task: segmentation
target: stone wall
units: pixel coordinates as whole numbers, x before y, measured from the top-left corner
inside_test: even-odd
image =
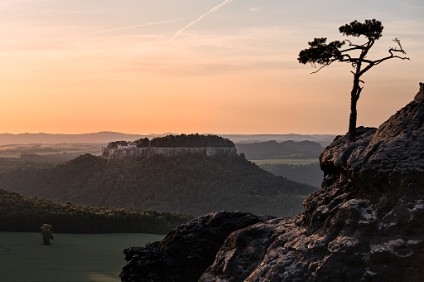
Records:
[[[179,156],[189,154],[199,154],[207,156],[236,155],[236,147],[142,147],[140,148],[136,147],[134,148],[102,148],[102,156],[108,159],[122,159],[128,157],[136,157],[147,158],[160,155],[161,156],[171,157],[172,156]]]

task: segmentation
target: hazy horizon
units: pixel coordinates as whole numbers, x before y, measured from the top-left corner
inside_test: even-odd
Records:
[[[205,135],[209,134],[214,135],[339,135],[345,133],[305,133],[293,132],[283,133],[273,132],[267,133],[255,132],[251,133],[229,132],[186,132],[152,132],[148,133],[128,132],[123,132],[107,130],[100,130],[102,131],[82,132],[36,132],[38,131],[30,132],[15,132],[17,133],[9,132],[0,132],[0,134],[20,135],[29,134],[36,134],[59,135],[82,135],[93,134],[108,133],[112,133],[130,135],[166,135],[171,134],[175,135],[186,134],[201,134]]]
[[[151,139],[171,134],[178,135],[178,133],[164,133],[142,134],[132,133],[112,132],[108,131],[106,132],[95,132],[79,134],[68,134],[32,133],[11,134],[9,133],[0,133],[0,146],[7,151],[9,149],[14,149],[14,145],[21,145],[74,144],[106,144],[110,142],[120,140],[133,141],[142,138],[147,138]],[[337,134],[299,134],[295,133],[291,134],[227,134],[205,133],[208,134],[218,135],[229,139],[235,143],[256,143],[265,142],[273,140],[278,142],[282,142],[291,140],[297,142],[308,140],[316,142],[325,145],[329,144]],[[4,146],[11,146],[11,148],[4,148]]]
[[[378,126],[413,98],[417,91],[424,59],[422,48],[424,44],[424,3],[418,0],[395,1],[389,0],[340,2],[335,0],[294,2],[263,0],[146,1],[76,0],[15,0],[0,2],[0,22],[3,26],[0,44],[0,94],[0,132],[40,132],[70,134],[105,131],[124,132],[159,132],[195,133],[217,132],[222,134],[284,134],[295,132],[302,134],[344,134],[348,127],[349,101],[352,79],[349,64],[335,64],[313,75],[309,74],[315,69],[297,63],[297,54],[315,37],[327,37],[331,40],[343,38],[337,27],[354,20],[377,19],[384,24],[383,37],[374,45],[370,58],[385,56],[389,47],[393,47],[392,39],[398,36],[411,61],[390,60],[372,70],[363,77],[366,83],[358,105],[358,125]]]

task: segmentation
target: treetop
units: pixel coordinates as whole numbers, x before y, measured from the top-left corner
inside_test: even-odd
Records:
[[[356,37],[365,36],[368,40],[364,43],[356,44],[347,39],[341,41],[337,40],[327,43],[327,38],[321,37],[316,38],[312,41],[308,43],[310,47],[299,52],[298,61],[303,64],[310,63],[316,68],[316,64],[323,66],[313,73],[315,73],[334,62],[343,62],[350,63],[355,70],[355,72],[359,77],[366,72],[372,67],[377,65],[384,61],[394,58],[398,58],[404,60],[409,60],[409,57],[400,56],[397,54],[406,54],[398,38],[393,39],[397,46],[388,49],[389,55],[380,59],[374,60],[367,59],[367,54],[377,40],[382,36],[383,26],[381,22],[374,19],[363,22],[353,21],[340,27],[339,30],[343,35]],[[340,47],[347,45],[344,49]],[[357,50],[360,54],[355,53]]]
[[[339,59],[342,55],[339,49],[344,45],[344,41],[333,41],[327,44],[326,45],[327,38],[315,38],[314,40],[308,43],[310,47],[308,49],[302,50],[299,54],[298,61],[303,64],[309,63],[313,64],[328,65],[333,61]]]
[[[365,20],[364,24],[356,20],[350,23],[351,24],[346,24],[340,27],[339,29],[340,33],[341,33],[346,36],[351,36],[358,37],[362,35],[367,37],[368,39],[373,40],[378,40],[382,35],[383,27],[381,22],[374,19],[370,20]]]

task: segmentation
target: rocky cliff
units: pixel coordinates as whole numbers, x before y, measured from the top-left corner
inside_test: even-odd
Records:
[[[424,84],[420,84],[420,90],[413,101],[399,111],[378,128],[359,128],[356,141],[351,143],[346,136],[338,136],[334,141],[320,156],[321,167],[325,174],[321,189],[310,195],[304,202],[305,212],[293,218],[259,218],[245,223],[241,229],[239,224],[230,235],[222,233],[226,239],[219,248],[208,248],[210,238],[202,235],[215,226],[205,219],[212,217],[223,224],[230,222],[231,214],[221,213],[199,218],[184,226],[184,236],[176,236],[178,228],[165,239],[152,247],[126,250],[126,258],[129,262],[121,274],[122,281],[155,281],[153,273],[163,274],[169,269],[178,269],[182,264],[181,271],[168,276],[162,276],[160,281],[369,281],[424,281],[424,183]],[[180,253],[169,256],[167,250],[171,247],[184,246],[190,238],[203,244],[193,242]],[[191,268],[187,261],[196,271],[196,275],[187,278],[186,274]],[[167,262],[156,268],[149,266],[156,261]],[[201,268],[195,264],[202,259]]]

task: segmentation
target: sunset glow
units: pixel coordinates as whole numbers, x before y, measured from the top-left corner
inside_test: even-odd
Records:
[[[399,37],[411,61],[391,60],[380,65],[363,76],[366,84],[358,106],[358,125],[376,126],[412,99],[418,88],[418,82],[423,81],[424,52],[424,5],[422,0],[390,1],[332,1],[210,0],[156,1],[138,0],[10,0],[0,2],[0,132],[20,133],[26,132],[73,133],[108,131],[146,134],[151,133],[345,133],[347,128],[351,82],[350,66],[335,64],[311,76],[313,68],[297,63],[297,54],[315,37],[327,37],[331,40],[343,38],[338,32],[339,26],[352,21],[376,18],[384,24],[383,37],[377,42],[372,57],[385,56],[388,48],[393,46],[392,38]]]

